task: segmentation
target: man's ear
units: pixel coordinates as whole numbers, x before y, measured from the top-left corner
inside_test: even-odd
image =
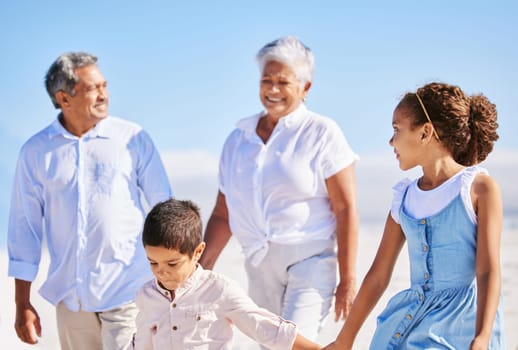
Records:
[[[56,99],[58,103],[61,107],[68,106],[69,104],[69,95],[62,91],[58,91],[55,96]]]

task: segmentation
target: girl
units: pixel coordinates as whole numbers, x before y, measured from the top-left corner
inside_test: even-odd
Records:
[[[398,256],[406,240],[408,247],[410,263],[411,286],[393,297],[378,318],[377,328],[370,349],[505,349],[500,294],[501,277],[499,252],[502,216],[501,194],[497,184],[478,163],[484,160],[491,151],[497,138],[497,115],[495,106],[483,95],[468,97],[459,87],[440,83],[430,83],[412,93],[407,93],[396,107],[392,122],[394,133],[389,142],[403,171],[421,165],[424,174],[413,182],[407,179],[395,185],[392,207],[387,219],[382,240],[373,263],[362,284],[349,316],[335,342],[328,345],[325,349],[351,349],[357,332],[387,287]]]

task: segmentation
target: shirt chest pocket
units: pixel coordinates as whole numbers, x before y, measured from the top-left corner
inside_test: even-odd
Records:
[[[226,185],[236,191],[237,193],[242,192],[251,192],[258,184],[258,176],[260,171],[259,166],[259,156],[261,153],[261,146],[254,144],[245,144],[240,152],[236,152],[233,156],[231,162],[228,166]]]
[[[172,315],[171,320],[173,324],[171,330],[173,332],[177,332],[181,337],[194,340],[205,340],[210,337],[211,329],[216,321],[217,319],[217,315],[213,305],[211,304],[204,304],[200,305],[177,306]]]

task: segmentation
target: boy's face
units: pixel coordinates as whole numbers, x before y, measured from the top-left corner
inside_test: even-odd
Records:
[[[173,291],[182,285],[192,274],[195,270],[198,261],[202,254],[205,247],[205,243],[201,242],[196,249],[192,257],[186,254],[182,254],[176,249],[169,249],[163,246],[151,246],[147,245],[144,247],[153,273],[163,288]]]

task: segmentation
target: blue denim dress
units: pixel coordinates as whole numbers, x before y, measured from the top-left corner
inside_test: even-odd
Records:
[[[446,207],[436,214],[424,219],[415,219],[406,215],[402,204],[399,210],[401,226],[407,239],[410,263],[411,287],[400,292],[390,299],[385,309],[378,317],[377,328],[370,346],[371,350],[392,349],[468,349],[474,336],[477,304],[477,297],[475,267],[477,226],[470,220],[459,193]],[[489,349],[506,349],[505,345],[502,307],[500,302],[495,321]]]

